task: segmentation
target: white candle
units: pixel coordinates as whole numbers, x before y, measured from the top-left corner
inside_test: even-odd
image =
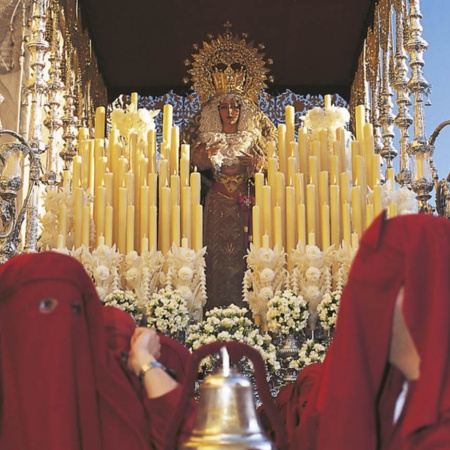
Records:
[[[181,207],[181,222],[182,220],[181,229],[181,235],[186,238],[187,238],[190,243],[192,239],[191,234],[191,225],[192,221],[191,212],[192,211],[191,206],[191,188],[188,186],[182,188]]]
[[[95,129],[94,133],[94,137],[97,138],[104,138],[105,136],[105,108],[101,106],[96,108],[94,129]]]
[[[307,184],[307,202],[306,206],[307,214],[307,230],[308,234],[316,230],[316,189],[315,185],[311,184]]]
[[[252,209],[252,225],[253,229],[252,238],[253,245],[255,249],[259,249],[261,245],[261,233],[260,212],[260,206],[258,205],[254,205]]]
[[[282,220],[281,207],[277,205],[277,206],[274,207],[274,241],[275,245],[278,249],[280,251],[284,248],[283,243],[282,222]]]
[[[127,222],[128,190],[124,187],[119,187],[118,206],[118,223],[117,244],[119,252],[123,254],[126,253],[127,229]]]
[[[81,244],[84,246],[89,247],[90,227],[90,206],[88,205],[84,205],[82,209],[82,231]]]
[[[321,235],[322,239],[322,249],[323,251],[327,250],[330,246],[330,214],[329,205],[324,203],[321,207],[321,219],[322,231]]]
[[[128,205],[127,210],[127,214],[126,218],[127,222],[126,227],[126,252],[127,254],[133,251],[134,251],[134,236],[135,214],[135,209],[134,205]]]
[[[59,208],[59,234],[64,237],[63,238],[63,247],[67,246],[66,245],[67,233],[67,208],[66,204],[61,204]]]
[[[298,204],[297,209],[298,231],[298,240],[304,244],[308,243],[307,242],[306,239],[306,215],[305,204],[301,203],[302,204]]]
[[[355,109],[356,134],[356,138],[359,142],[363,142],[364,136],[365,113],[365,106],[363,105],[358,105]]]
[[[175,245],[179,247],[180,245],[180,206],[177,204],[172,206],[171,217],[171,222],[172,230],[171,228],[172,241]]]
[[[161,219],[160,224],[159,231],[159,235],[160,249],[165,256],[170,249],[171,239],[171,226],[170,222],[171,206],[171,192],[169,187],[161,187],[161,200],[159,204],[159,214]]]
[[[362,235],[362,230],[363,232],[362,223],[361,200],[361,186],[356,186],[352,188],[352,220],[354,232],[358,235],[359,239]]]
[[[157,249],[158,237],[158,230],[157,215],[158,211],[156,205],[152,205],[150,206],[149,217],[149,245],[150,251],[156,251]]]
[[[201,250],[203,246],[203,208],[201,204],[196,204],[194,211],[195,223],[194,221],[195,226],[194,231],[194,250],[197,251]]]
[[[106,206],[105,219],[105,245],[109,247],[112,247],[113,243],[113,208],[110,204]]]
[[[150,190],[148,186],[144,185],[145,186],[141,186],[140,195],[140,218],[139,216],[140,224],[140,237],[141,243],[144,237],[148,236],[149,220],[149,190]],[[141,249],[141,253],[144,251]]]
[[[147,253],[149,250],[149,239],[147,237],[143,237],[141,241],[141,255]]]

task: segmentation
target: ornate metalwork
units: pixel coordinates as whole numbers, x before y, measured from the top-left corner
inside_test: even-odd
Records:
[[[68,170],[70,169],[73,158],[77,153],[75,142],[77,135],[77,129],[78,119],[75,114],[76,106],[75,101],[77,96],[74,94],[72,66],[73,50],[69,35],[66,41],[66,66],[65,70],[66,82],[66,91],[64,95],[65,102],[64,105],[64,114],[62,118],[64,147],[60,153],[60,157],[64,160],[64,170]]]
[[[46,24],[45,7],[46,5],[44,0],[34,0],[32,6],[32,25],[31,29],[32,37],[27,45],[27,49],[31,55],[31,59],[30,66],[32,70],[32,75],[27,85],[27,90],[31,100],[30,126],[29,139],[31,149],[37,159],[46,149],[42,135],[43,117],[44,107],[43,109],[44,98],[48,88],[44,78],[45,56],[49,49],[49,43],[45,40]],[[32,196],[28,204],[25,241],[25,248],[29,251],[36,251],[37,238],[38,194]],[[35,171],[32,167],[32,177],[36,175]],[[39,172],[37,169],[37,176]]]
[[[401,1],[395,2],[395,11],[396,15],[395,19],[396,41],[395,68],[393,86],[396,92],[397,115],[394,120],[394,124],[400,129],[400,139],[399,143],[400,151],[400,171],[396,177],[396,181],[402,186],[409,186],[411,181],[411,176],[409,156],[407,152],[408,140],[408,128],[413,122],[408,109],[411,104],[409,97],[409,91],[407,86],[408,80],[408,67],[406,62],[408,58],[404,46],[404,36],[405,14],[404,5]]]
[[[260,97],[259,103],[259,107],[270,119],[275,125],[285,122],[285,109],[287,105],[293,105],[295,108],[295,128],[298,129],[302,124],[302,117],[311,109],[315,107],[323,107],[323,97],[319,95],[300,95],[288,90],[276,96],[265,93]],[[186,127],[195,116],[200,113],[201,105],[199,96],[195,92],[183,97],[172,92],[160,97],[139,96],[139,107],[151,110],[162,109],[165,103],[173,105],[173,123],[182,129]],[[113,102],[113,107],[123,107],[130,102],[130,96],[123,96],[120,97]],[[163,119],[162,114],[158,114],[155,118],[155,125],[158,137],[162,136],[162,123]],[[337,94],[332,96],[332,101],[333,105],[343,107],[348,107],[347,102]]]
[[[61,80],[61,55],[59,35],[59,6],[57,2],[53,0],[52,7],[48,9],[52,17],[48,21],[52,26],[50,27],[51,35],[51,53],[49,58],[50,64],[49,72],[50,78],[48,85],[47,107],[48,111],[44,124],[49,131],[48,136],[48,148],[46,158],[45,172],[41,180],[48,186],[57,186],[61,179],[59,172],[59,160],[56,147],[56,137],[58,129],[62,127],[62,121],[59,114],[60,100],[64,85]]]
[[[394,119],[392,98],[393,96],[390,81],[391,72],[390,67],[390,55],[392,44],[389,31],[391,24],[391,8],[383,4],[381,5],[387,9],[381,17],[384,22],[385,29],[381,25],[382,34],[381,39],[382,61],[382,73],[380,103],[380,122],[382,129],[383,146],[379,152],[386,162],[386,169],[392,168],[392,160],[396,157],[398,153],[393,144],[394,132]]]
[[[431,148],[425,136],[424,110],[423,107],[424,96],[428,95],[430,86],[423,74],[424,61],[423,54],[428,49],[428,43],[422,38],[422,27],[420,23],[422,16],[419,5],[419,0],[410,0],[409,22],[410,24],[408,38],[406,45],[410,58],[411,77],[408,82],[408,86],[414,97],[414,138],[408,147],[407,150],[413,161],[417,164],[417,154],[427,162],[431,154]],[[430,193],[433,188],[433,181],[414,170],[413,175],[412,188],[416,194],[416,197],[419,203],[419,212],[429,213],[433,212],[433,207],[427,203],[431,197]]]
[[[39,160],[37,155],[21,136],[12,131],[6,130],[0,130],[0,135],[11,135],[21,143],[5,143],[0,145],[0,158],[4,164],[4,168],[0,180],[0,219],[1,223],[0,240],[0,264],[17,254],[20,242],[20,230],[25,219],[25,216],[31,205],[36,191],[39,185]],[[21,177],[21,167],[20,160],[27,156],[30,158],[30,164],[31,172],[27,194],[19,211],[17,203],[17,193],[23,188],[23,180]]]

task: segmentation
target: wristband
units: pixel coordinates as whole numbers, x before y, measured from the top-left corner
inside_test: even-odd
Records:
[[[164,371],[167,372],[167,370],[165,366],[159,362],[155,360],[153,360],[148,363],[144,364],[141,368],[138,374],[138,378],[141,384],[144,385],[144,378],[146,373],[150,370],[154,368],[159,368]]]

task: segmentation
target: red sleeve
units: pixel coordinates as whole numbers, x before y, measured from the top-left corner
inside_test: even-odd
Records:
[[[149,419],[150,427],[150,431],[154,448],[159,450],[164,448],[166,438],[173,414],[177,407],[179,402],[183,386],[179,385],[175,389],[164,395],[156,398],[146,398],[145,405]],[[192,430],[196,413],[197,404],[193,398],[187,412],[180,438],[181,442],[187,439]]]

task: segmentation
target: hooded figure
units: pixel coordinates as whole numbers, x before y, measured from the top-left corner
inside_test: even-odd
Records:
[[[374,222],[362,238],[342,296],[334,338],[312,391],[299,425],[291,437],[291,449],[343,450],[382,449],[394,450],[450,448],[450,222],[444,218],[422,214],[401,216],[386,221],[384,212]]]
[[[149,399],[133,374],[127,369],[126,362],[130,339],[136,325],[128,314],[114,308],[103,307],[91,280],[81,264],[72,257],[52,252],[28,254],[15,257],[0,267],[0,449],[29,450],[150,450],[165,432],[164,425],[175,407],[178,395],[172,392],[163,398]],[[181,359],[186,365],[189,352],[167,355],[165,363],[175,362],[175,370],[181,370]],[[172,354],[179,348],[169,343],[167,347]],[[166,348],[161,342],[161,353]]]

